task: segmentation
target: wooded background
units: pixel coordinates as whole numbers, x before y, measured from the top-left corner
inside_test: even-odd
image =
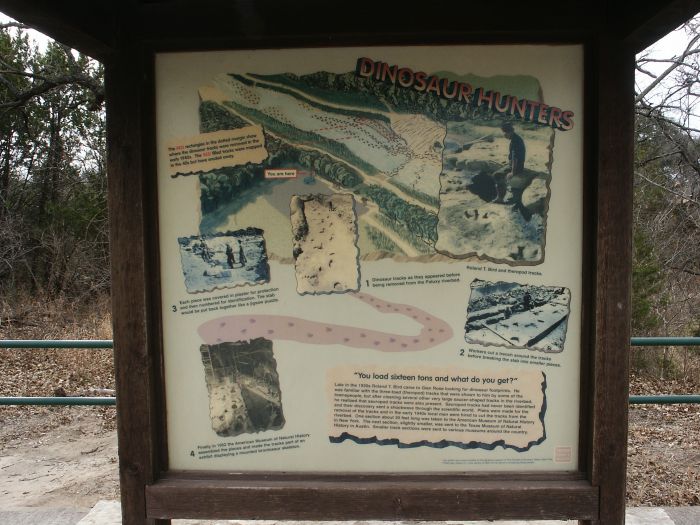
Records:
[[[109,292],[109,256],[106,196],[105,127],[103,68],[99,63],[55,41],[39,47],[21,23],[0,23],[0,293],[2,308],[0,323],[27,311],[20,306],[30,300],[44,303],[59,302],[65,309],[102,301]],[[636,128],[633,294],[633,335],[700,336],[700,124],[698,108],[700,89],[700,18],[685,23],[686,49],[663,57],[642,52],[637,59]],[[700,350],[684,347],[660,351],[640,348],[632,352],[632,369],[661,377],[700,377]]]

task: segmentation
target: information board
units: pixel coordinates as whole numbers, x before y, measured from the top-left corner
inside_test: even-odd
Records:
[[[169,466],[177,470],[406,472],[578,470],[583,237],[583,52],[581,46],[489,46],[298,49],[156,54],[156,119],[163,342]]]

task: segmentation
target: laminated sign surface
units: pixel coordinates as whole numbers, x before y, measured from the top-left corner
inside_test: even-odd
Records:
[[[581,46],[464,46],[312,49],[159,54],[156,59],[158,193],[164,357],[170,469],[189,470],[397,472],[576,470],[578,456],[582,297],[583,129],[583,55]]]

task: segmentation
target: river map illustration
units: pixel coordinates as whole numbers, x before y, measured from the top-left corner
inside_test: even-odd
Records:
[[[261,125],[268,157],[261,163],[224,168],[201,174],[201,234],[255,227],[264,230],[269,259],[292,263],[293,242],[290,226],[290,203],[299,194],[348,194],[354,197],[360,260],[374,260],[388,257],[396,260],[457,261],[469,257],[516,265],[533,265],[544,261],[547,213],[556,121],[547,125],[521,118],[528,110],[525,102],[542,99],[539,82],[533,77],[479,77],[441,72],[430,77],[443,80],[431,93],[422,93],[363,76],[354,71],[341,74],[320,71],[312,74],[221,74],[199,89],[201,133]],[[465,103],[459,89],[468,84],[481,86],[482,104]],[[269,170],[284,170],[293,176],[282,179],[265,178]],[[513,94],[501,99],[499,90]],[[511,126],[510,134],[503,129],[504,122]],[[493,90],[488,100],[485,89]]]

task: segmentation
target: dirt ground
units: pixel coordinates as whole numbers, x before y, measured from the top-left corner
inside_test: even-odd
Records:
[[[119,498],[119,489],[116,433],[113,422],[113,408],[83,407],[35,408],[18,408],[0,407],[0,414],[12,410],[14,416],[2,418],[0,425],[0,508],[23,507],[58,507],[91,508],[98,500],[113,500]]]
[[[0,509],[25,506],[90,508],[100,499],[117,499],[119,495],[115,407],[72,407],[0,406]],[[49,349],[45,350],[0,349],[0,396],[87,396],[110,395],[114,388],[113,360],[111,351],[82,349],[68,350]],[[111,327],[109,297],[100,297],[89,302],[69,303],[38,297],[22,297],[14,301],[0,297],[0,339],[111,339]]]
[[[627,489],[628,506],[685,506],[700,505],[700,404],[674,404],[670,405],[631,405],[629,423]],[[690,381],[659,380],[632,377],[630,393],[639,395],[700,393],[700,385]]]
[[[103,407],[20,408],[0,407],[0,508],[25,506],[90,508],[99,500],[119,498],[116,433],[114,427],[114,409]],[[628,463],[628,506],[677,506],[700,505],[700,405],[648,405],[632,407],[630,411],[630,429]],[[654,381],[634,378],[632,391],[638,394],[674,390],[678,393],[698,392],[697,385],[676,382],[662,387]]]

